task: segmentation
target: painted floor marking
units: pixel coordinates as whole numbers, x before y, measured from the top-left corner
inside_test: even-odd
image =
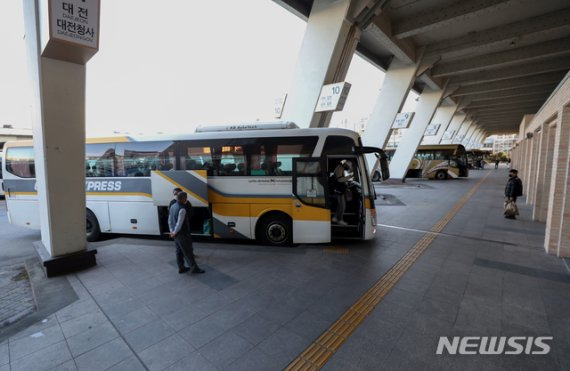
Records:
[[[284,369],[289,371],[306,370],[320,370],[350,336],[404,275],[444,228],[469,200],[492,172],[489,172],[479,181],[451,208],[445,216],[441,219],[395,264],[336,321],[304,351]]]

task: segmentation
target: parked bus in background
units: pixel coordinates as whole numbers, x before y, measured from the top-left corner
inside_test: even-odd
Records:
[[[3,154],[4,153],[0,151],[0,197],[4,197],[5,194],[4,189],[2,172]]]
[[[466,152],[464,146],[460,144],[446,144],[444,145],[420,145],[413,158],[407,171],[406,178],[424,178],[441,180],[462,177],[468,177],[468,169]],[[387,149],[386,154],[389,161],[393,156],[396,149]]]
[[[193,233],[217,238],[256,239],[271,245],[288,245],[294,243],[326,243],[337,237],[369,240],[374,237],[376,224],[375,193],[369,178],[364,154],[376,153],[386,161],[381,149],[362,146],[360,138],[354,131],[332,128],[300,129],[292,123],[280,122],[264,124],[256,123],[198,128],[194,134],[150,137],[120,137],[87,140],[85,165],[86,173],[87,237],[89,241],[97,240],[101,233],[121,233],[147,235],[159,235],[167,232],[167,208],[172,196],[172,189],[178,187],[187,192],[194,211],[192,222]],[[6,143],[3,167],[9,220],[13,224],[39,228],[38,198],[35,186],[34,151],[31,141]],[[333,224],[331,214],[335,209],[333,198],[329,194],[330,174],[342,160],[352,162],[353,181],[348,185],[345,224]]]

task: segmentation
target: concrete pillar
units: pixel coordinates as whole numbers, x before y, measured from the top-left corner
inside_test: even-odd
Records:
[[[352,0],[315,0],[307,23],[307,27],[297,61],[287,99],[282,116],[284,120],[292,121],[302,127],[323,127],[328,126],[332,112],[315,113],[314,111],[323,85],[343,81],[345,77],[361,33],[359,29],[346,19]]]
[[[457,144],[461,144],[467,132],[473,124],[473,120],[469,119],[466,119],[459,128],[457,132],[452,140],[452,143]]]
[[[555,129],[550,127],[550,123],[544,123],[541,127],[541,135],[538,164],[537,169],[537,179],[538,181],[535,190],[533,209],[533,220],[544,222],[546,221],[547,210],[551,176],[553,151],[553,148],[555,136]]]
[[[424,136],[422,144],[439,144],[443,136],[450,124],[458,108],[457,104],[439,106],[430,124],[439,124],[440,126],[435,136]]]
[[[542,132],[534,132],[531,141],[531,148],[529,168],[528,174],[529,172],[528,188],[526,194],[526,200],[527,204],[534,204],[534,193],[536,188],[537,178],[537,170],[540,144]]]
[[[478,131],[478,127],[476,123],[474,123],[469,129],[466,133],[465,137],[462,142],[462,143],[466,148],[470,148],[471,141],[474,134],[477,129]]]
[[[406,99],[415,79],[419,63],[412,65],[403,63],[394,59],[386,72],[383,84],[376,101],[365,131],[362,137],[364,145],[373,146],[384,148],[390,136],[392,123],[404,104]]]
[[[569,153],[570,121],[569,108],[564,108],[562,116],[557,118],[553,157],[553,162],[547,215],[545,241],[545,248],[548,253],[555,254],[559,254],[559,243],[561,236],[561,230],[564,213],[570,211],[570,208],[566,208],[566,202],[565,193],[567,189],[568,177],[568,161]],[[568,224],[566,220],[565,226],[568,230]]]
[[[561,199],[560,211],[553,213],[553,217],[558,217],[560,220],[558,232],[558,243],[556,255],[560,257],[570,258],[570,107],[566,106],[561,110],[560,131],[560,139],[558,143],[560,147],[557,158],[555,153],[555,161],[557,160],[557,165],[555,170],[553,170],[553,176],[555,173],[557,185],[554,187],[562,191],[562,197],[557,197]]]
[[[449,139],[444,139],[444,137],[441,138],[439,143],[444,144],[450,144],[454,138],[463,123],[466,119],[467,118],[466,114],[460,113],[456,113],[452,118],[450,123],[446,131],[447,132],[449,133]]]
[[[34,0],[25,0],[24,5],[24,15],[30,77],[32,85],[32,101],[36,183],[39,202],[39,210],[41,226],[41,243],[36,243],[35,246],[49,276],[95,265],[95,250],[86,252],[85,154],[85,84],[86,72],[85,65],[48,58],[41,56],[43,45],[48,41],[42,39],[40,28],[44,29],[47,25],[46,15],[39,12],[39,3]]]
[[[398,146],[390,163],[390,177],[393,179],[405,179],[406,172],[421,141],[426,128],[431,120],[442,98],[445,89],[434,89],[426,88],[421,94],[419,98],[419,103],[414,117],[410,126],[407,130]]]

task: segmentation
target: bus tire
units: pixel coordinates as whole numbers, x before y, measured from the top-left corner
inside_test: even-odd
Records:
[[[91,210],[87,209],[86,212],[86,237],[88,242],[94,242],[98,240],[100,236],[100,227],[97,219],[95,215]]]
[[[278,246],[291,246],[293,241],[292,236],[292,220],[288,215],[281,213],[270,213],[263,216],[257,225],[257,231],[256,236],[261,243],[265,245]]]
[[[443,170],[441,170],[437,172],[435,176],[435,179],[440,180],[446,180],[448,176],[447,172]]]

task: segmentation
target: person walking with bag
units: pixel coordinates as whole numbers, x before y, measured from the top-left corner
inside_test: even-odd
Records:
[[[516,215],[519,215],[518,208],[516,202],[517,198],[523,194],[523,187],[521,179],[517,177],[518,171],[512,168],[509,172],[509,178],[506,185],[505,190],[505,197],[504,212],[505,218],[512,219],[516,219]]]
[[[193,273],[202,273],[206,272],[197,265],[193,252],[190,224],[191,211],[191,207],[188,203],[186,192],[179,192],[176,197],[177,202],[170,207],[168,223],[169,224],[170,236],[174,239],[176,248],[176,259],[180,275],[190,270]],[[189,268],[184,265],[185,259],[189,266]]]

